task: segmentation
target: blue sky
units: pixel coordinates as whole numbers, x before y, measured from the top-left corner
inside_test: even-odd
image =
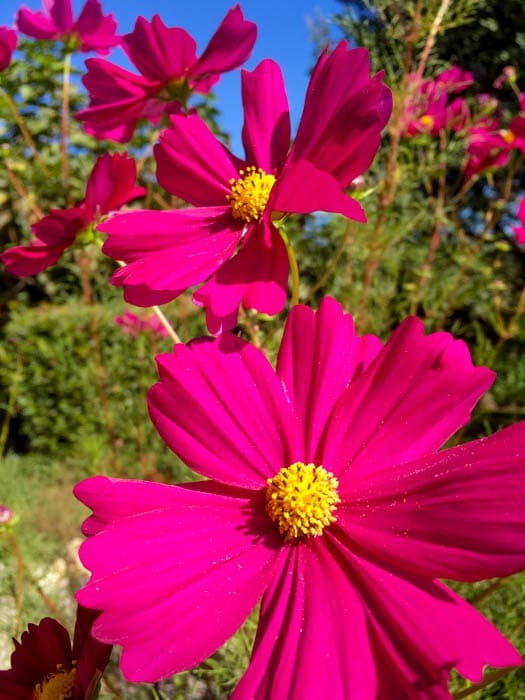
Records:
[[[277,61],[283,69],[291,108],[293,126],[297,125],[308,80],[308,72],[313,63],[313,45],[309,38],[309,22],[321,13],[326,17],[341,9],[337,0],[243,0],[241,6],[246,18],[256,22],[258,26],[258,37],[252,57],[246,64],[247,69],[254,68],[261,59],[269,57]],[[132,30],[136,16],[142,15],[149,19],[155,11],[160,14],[165,23],[171,26],[182,26],[194,36],[201,52],[228,9],[235,4],[234,0],[153,0],[102,0],[103,10],[113,12],[118,22],[120,34]],[[221,115],[221,126],[232,135],[233,150],[239,150],[242,113],[240,94],[239,71],[223,76],[215,90]],[[41,8],[41,0],[0,0],[0,25],[12,25],[16,12],[23,3],[34,11]],[[124,63],[121,52],[117,50],[110,56],[111,60]],[[77,13],[84,2],[80,0],[72,0]]]

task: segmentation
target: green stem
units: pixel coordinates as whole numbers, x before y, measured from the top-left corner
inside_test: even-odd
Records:
[[[152,308],[155,314],[156,314],[163,326],[169,334],[175,344],[183,343],[182,341],[162,311],[159,307],[155,305]]]
[[[3,97],[9,108],[32,154],[36,159],[43,171],[47,176],[51,175],[42,157],[38,151],[36,145],[27,128],[24,120],[15,103],[6,91],[0,86],[0,93]]]

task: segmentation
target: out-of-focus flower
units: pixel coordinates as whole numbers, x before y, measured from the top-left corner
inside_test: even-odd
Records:
[[[521,221],[521,226],[514,226],[513,229],[515,236],[516,242],[521,245],[525,245],[525,198],[523,198],[520,203],[517,213],[517,218]]]
[[[0,506],[0,526],[4,525],[11,521],[13,517],[13,511],[9,508],[5,506],[1,505]]]
[[[391,700],[395,698],[448,698],[447,683],[452,667],[473,681],[481,680],[484,666],[519,666],[522,657],[492,624],[438,579],[469,581],[512,574],[525,566],[525,421],[489,437],[438,452],[439,448],[468,421],[473,406],[495,378],[489,369],[473,366],[466,344],[443,332],[424,335],[423,324],[413,317],[404,321],[384,346],[376,336],[357,337],[352,320],[333,299],[327,298],[316,312],[296,305],[288,316],[275,372],[262,352],[229,332],[214,341],[201,339],[158,357],[160,379],[148,396],[151,419],[170,448],[206,481],[179,486],[93,476],[75,487],[76,496],[94,511],[82,528],[89,539],[80,547],[80,557],[93,576],[77,595],[81,604],[103,610],[92,631],[102,641],[122,645],[121,667],[128,680],[153,682],[200,663],[232,635],[262,597],[259,625],[249,667],[232,696],[233,700],[348,698]]]
[[[496,79],[493,83],[493,87],[497,89],[501,89],[506,83],[514,83],[516,80],[516,69],[512,66],[506,66],[501,73]]]
[[[122,316],[115,317],[115,323],[120,326],[123,332],[136,338],[139,333],[154,334],[164,338],[169,336],[168,332],[156,315],[152,314],[146,315],[143,313],[139,316],[127,310]]]
[[[17,44],[17,36],[16,31],[5,26],[0,26],[0,71],[4,71],[9,65],[11,61],[12,55],[16,48]]]
[[[88,108],[77,113],[76,117],[85,123],[86,130],[100,138],[109,138],[123,142],[130,141],[139,119],[144,118],[156,122],[164,112],[171,112],[186,101],[193,92],[207,93],[220,78],[221,73],[238,67],[246,61],[251,54],[257,33],[256,25],[244,19],[241,8],[237,5],[228,12],[201,56],[197,58],[195,41],[184,29],[177,27],[168,28],[156,14],[150,22],[142,17],[137,18],[134,31],[122,37],[122,47],[140,74],[135,74],[108,61],[99,59],[89,59],[86,63],[88,71],[82,79],[92,99]]]
[[[456,98],[449,103],[449,95],[462,92],[473,83],[473,74],[463,70],[456,66],[452,66],[434,78],[418,83],[416,74],[409,75],[409,91],[403,118],[404,134],[409,137],[424,133],[428,133],[435,136],[447,127],[457,131],[464,127],[469,114],[468,106],[463,98]]]
[[[34,38],[42,40],[62,40],[68,49],[84,52],[93,51],[101,55],[109,53],[110,49],[120,44],[121,38],[115,33],[117,26],[112,14],[104,15],[99,0],[87,0],[78,18],[74,20],[71,0],[43,0],[44,11],[34,12],[23,6],[17,13],[17,26],[20,32]]]
[[[500,128],[497,121],[490,120],[490,126],[475,126],[469,129],[467,151],[468,156],[464,171],[465,177],[468,179],[492,169],[503,167],[507,164],[511,151],[516,148],[525,154],[525,117],[519,116],[514,118],[508,128]]]
[[[145,192],[144,188],[135,186],[136,176],[136,165],[134,160],[125,154],[105,154],[97,159],[87,183],[85,199],[77,205],[68,209],[55,209],[31,227],[36,237],[28,246],[18,246],[6,250],[0,257],[9,273],[18,276],[27,276],[36,274],[56,263],[67,248],[74,244],[80,234],[87,232],[106,214],[119,208],[132,199],[142,196]]]
[[[330,55],[325,50],[313,71],[295,141],[290,150],[290,121],[288,103],[280,67],[271,60],[262,61],[253,72],[242,71],[244,161],[231,154],[198,116],[171,115],[171,128],[163,131],[155,151],[158,182],[171,193],[191,204],[195,208],[170,211],[144,211],[113,217],[98,228],[109,235],[102,252],[128,264],[113,275],[112,283],[124,287],[124,299],[138,307],[168,302],[190,286],[209,281],[194,293],[194,303],[206,307],[208,327],[213,334],[235,326],[239,305],[273,315],[285,306],[289,266],[286,247],[273,219],[286,213],[337,212],[357,221],[366,221],[362,206],[343,191],[370,166],[379,146],[382,131],[391,113],[391,91],[382,83],[383,73],[370,77],[369,55],[365,49],[351,49],[342,41]]]
[[[22,634],[20,642],[15,641],[15,650],[11,657],[11,670],[0,671],[0,698],[7,700],[88,700],[95,697],[96,687],[109,660],[111,652],[111,646],[99,642],[90,635],[92,623],[99,613],[78,606],[72,646],[68,631],[53,618],[43,618],[38,625],[28,624],[28,630]]]

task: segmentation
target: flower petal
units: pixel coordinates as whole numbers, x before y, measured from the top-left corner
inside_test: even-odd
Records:
[[[315,540],[310,543],[289,547],[287,560],[281,560],[280,571],[263,598],[258,629],[251,661],[249,667],[232,696],[232,700],[244,700],[268,698],[275,700],[317,700],[324,697],[333,700],[347,700],[352,697],[361,700],[376,700],[377,678],[378,672],[371,652],[365,610],[341,563],[329,554],[321,543]]]
[[[146,193],[146,189],[135,186],[136,178],[136,164],[134,159],[129,157],[125,154],[115,153],[111,154],[107,153],[98,158],[88,180],[86,188],[85,204],[89,211],[97,218],[102,214],[106,214],[119,208],[132,199],[142,196]]]
[[[242,99],[244,107],[244,122],[242,137],[248,163],[261,168],[268,173],[275,174],[279,172],[290,145],[291,130],[288,103],[281,68],[273,61],[268,59],[261,62],[253,72],[242,71]]]
[[[91,579],[77,594],[78,600],[87,607],[103,610],[93,627],[93,636],[103,642],[123,645],[121,666],[126,679],[133,681],[153,682],[196,665],[212,653],[235,632],[253,608],[271,580],[280,553],[279,538],[271,527],[260,496],[237,498],[195,491],[164,485],[165,497],[159,498],[157,509],[116,520],[103,531],[82,544],[80,554],[84,565],[93,572]],[[148,487],[142,482],[134,482],[137,490],[135,502]],[[96,513],[96,503],[90,502]],[[118,481],[112,485],[118,490]]]
[[[238,253],[224,264],[209,282],[194,293],[194,302],[207,308],[207,313],[225,330],[233,328],[227,321],[230,317],[235,325],[238,306],[242,302],[245,308],[254,309],[262,313],[276,314],[285,307],[289,268],[287,251],[280,235],[274,227],[262,222],[252,228],[245,238],[242,246]],[[270,241],[269,247],[265,242],[267,235]],[[209,326],[211,333],[216,331]]]
[[[361,546],[387,562],[398,562],[402,568],[427,576],[469,581],[499,576],[507,576],[525,568],[525,421],[486,438],[459,446],[399,467],[393,467],[356,480],[347,480],[339,492],[345,504],[338,509],[338,524]]]
[[[382,74],[369,78],[370,63],[368,53],[364,48],[348,49],[347,42],[340,42],[329,56],[325,51],[320,57],[311,77],[305,101],[304,110],[290,157],[291,163],[307,159],[319,170],[331,173],[341,187],[347,187],[351,181],[369,167],[379,147],[381,131],[387,122],[392,110],[392,98],[390,90],[382,83]]]
[[[352,316],[344,313],[340,304],[328,297],[323,299],[317,313],[304,306],[295,306],[289,314],[282,339],[277,362],[277,373],[283,383],[301,427],[300,431],[305,441],[305,457],[308,462],[319,463],[318,445],[328,419],[342,392],[370,363],[381,349],[381,342],[374,336],[357,337]]]
[[[327,172],[323,172],[307,161],[297,161],[293,163],[287,163],[272,192],[270,206],[276,211],[299,213],[309,213],[320,211],[339,213],[353,220],[360,222],[366,222],[366,216],[363,209],[359,203],[344,193],[335,178]]]
[[[165,25],[159,15],[155,14],[150,22],[143,17],[139,16],[136,21],[133,31],[125,35],[122,40],[123,46],[129,58],[139,71],[149,80],[163,82],[171,79],[176,80],[184,77],[188,67],[196,60],[196,42],[184,29],[177,27],[170,28]]]
[[[367,611],[368,623],[374,654],[382,671],[378,676],[380,683],[377,697],[386,700],[393,697],[448,698],[447,689],[450,669],[455,668],[462,675],[475,682],[482,680],[484,666],[507,667],[522,664],[520,655],[498,630],[476,610],[444,585],[427,577],[408,575],[392,566],[385,569],[346,548],[344,544],[332,540],[335,553],[347,560],[351,578]]]
[[[231,70],[243,64],[250,57],[257,35],[257,27],[255,23],[245,20],[240,5],[236,5],[228,11],[218,28],[210,40],[202,55],[190,69],[189,74],[190,78],[198,79],[211,74],[216,74]]]
[[[171,128],[161,131],[159,142],[154,149],[157,166],[157,178],[161,186],[169,192],[195,206],[205,206],[224,205],[228,203],[227,196],[231,192],[230,179],[237,179],[243,163],[233,156],[218,140],[201,118],[196,115],[186,116],[175,114],[171,116]]]
[[[262,352],[234,336],[228,334],[214,341],[193,342],[190,346],[176,345],[173,354],[164,354],[157,357],[160,379],[149,391],[148,401],[151,418],[161,436],[170,448],[192,469],[206,477],[244,488],[266,488],[266,479],[275,475],[281,468],[301,459],[296,444],[297,440],[293,417],[278,378]]]
[[[408,318],[398,328],[370,366],[343,394],[330,419],[323,441],[323,465],[339,476],[358,476],[433,453],[455,432],[468,421],[472,408],[494,380],[494,373],[486,368],[473,366],[467,346],[447,333],[441,332],[424,336],[423,324],[417,318]]]
[[[78,18],[75,22],[73,27],[73,31],[77,32],[81,40],[80,50],[85,52],[94,51],[101,55],[107,54],[111,48],[118,46],[121,42],[121,37],[115,34],[117,28],[117,24],[112,14],[104,15],[99,0],[87,0]]]
[[[217,207],[168,211],[136,211],[113,216],[97,228],[109,236],[103,247],[103,252],[117,260],[123,260],[129,264],[115,272],[110,280],[112,284],[124,287],[130,301],[147,307],[150,303],[149,289],[154,295],[161,292],[161,297],[167,301],[173,299],[186,289],[205,280],[233,255],[240,239],[241,231],[232,227],[232,220],[229,208]],[[129,297],[134,290],[133,301]]]
[[[17,13],[16,23],[18,31],[30,37],[42,40],[48,40],[58,38],[58,30],[54,23],[40,11],[34,12],[23,6]]]

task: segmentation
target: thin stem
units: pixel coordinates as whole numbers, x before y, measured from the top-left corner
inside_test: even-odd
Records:
[[[42,170],[47,176],[52,176],[44,161],[37,149],[36,145],[27,128],[24,120],[15,103],[6,91],[0,87],[0,92],[7,104],[32,154],[36,159]]]
[[[515,666],[511,668],[506,668],[498,669],[487,674],[483,681],[479,683],[473,684],[463,690],[456,692],[453,696],[454,700],[459,700],[470,696],[486,687],[515,670]]]
[[[23,581],[24,563],[20,548],[16,536],[12,533],[10,540],[13,553],[15,556],[17,564],[16,598],[15,636],[19,636],[21,629],[21,623],[23,599]]]
[[[63,177],[64,185],[66,193],[66,201],[70,207],[72,204],[70,186],[70,177],[68,153],[69,127],[69,108],[70,86],[71,58],[71,53],[67,52],[64,57],[63,80],[62,106],[61,123],[61,150]]]
[[[42,211],[29,195],[23,183],[11,169],[5,163],[5,170],[9,181],[21,198],[26,201],[29,207],[38,219],[42,218],[44,216]]]
[[[296,306],[299,302],[299,285],[300,281],[299,270],[296,256],[292,246],[287,237],[286,236],[285,240],[292,277],[292,289],[291,306]]]
[[[94,350],[95,368],[95,374],[99,392],[100,403],[104,417],[104,423],[109,444],[112,452],[114,471],[120,471],[120,463],[116,441],[108,401],[106,387],[106,379],[96,316],[92,313],[90,316],[90,332]],[[93,306],[91,286],[88,269],[89,263],[89,259],[85,253],[81,253],[79,260],[83,298],[86,306],[91,307]]]
[[[163,326],[169,334],[176,345],[183,342],[178,335],[162,311],[159,307],[155,305],[152,308],[155,314],[156,314]]]
[[[429,57],[434,44],[437,33],[450,4],[450,0],[443,0],[434,19],[428,36],[422,54],[416,73],[415,83],[419,84],[423,75]]]
[[[352,230],[352,221],[347,220],[345,231],[339,246],[330,262],[327,266],[322,276],[311,289],[306,299],[307,302],[311,300],[314,294],[320,289],[321,289],[336,267],[342,255],[351,236]]]

